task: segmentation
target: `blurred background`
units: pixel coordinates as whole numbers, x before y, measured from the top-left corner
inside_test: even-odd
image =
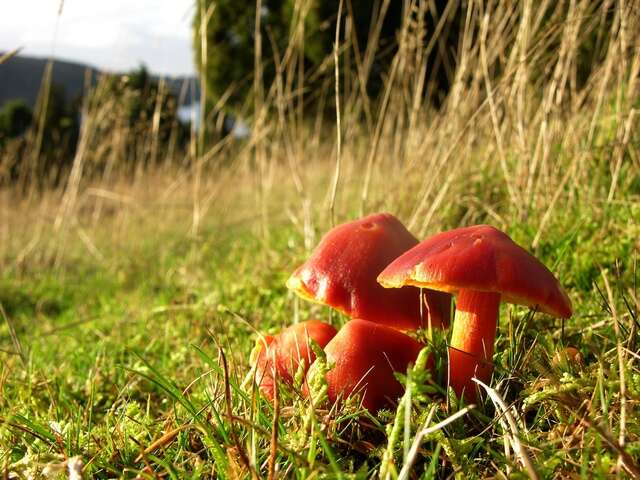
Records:
[[[338,220],[385,209],[398,214],[420,236],[438,225],[490,221],[504,226],[525,221],[535,231],[531,244],[537,247],[550,223],[567,221],[555,207],[561,199],[584,205],[584,195],[609,202],[637,184],[636,129],[638,103],[638,11],[636,2],[589,1],[535,2],[432,0],[331,0],[276,0],[95,1],[30,0],[10,3],[0,19],[0,179],[3,198],[5,249],[23,259],[21,233],[35,241],[32,253],[47,250],[40,238],[83,229],[82,243],[103,238],[98,228],[104,215],[161,228],[185,230],[196,239],[203,223],[257,219],[256,233],[267,239],[272,225],[294,224],[310,247],[318,230]],[[131,216],[131,205],[143,206],[163,214]],[[68,242],[57,242],[52,253],[58,265]]]
[[[147,89],[158,85],[161,78],[166,82],[167,96],[178,97],[183,84],[197,90],[192,50],[192,22],[194,7],[191,1],[171,2],[137,2],[133,6],[128,2],[73,1],[69,2],[28,0],[24,2],[13,2],[0,20],[0,54],[10,55],[3,64],[0,74],[0,107],[2,122],[0,134],[5,139],[19,137],[32,125],[35,113],[48,118],[41,134],[46,137],[57,136],[57,143],[66,143],[60,156],[72,154],[77,140],[83,99],[95,89],[99,78],[109,75],[122,79],[132,78],[129,89]],[[183,122],[190,122],[192,105],[198,103],[198,93],[184,97],[176,112]],[[56,163],[66,163],[62,157]],[[152,91],[147,91],[144,95],[149,97]],[[39,98],[41,93],[49,98]]]
[[[67,174],[80,139],[81,126],[112,101],[117,104],[98,123],[109,124],[110,142],[117,138],[120,144],[144,139],[143,130],[151,136],[144,158],[131,159],[131,152],[124,152],[118,163],[148,163],[150,153],[155,158],[159,147],[168,145],[171,155],[185,153],[189,139],[204,121],[206,126],[195,141],[200,153],[231,132],[238,138],[248,137],[250,131],[247,123],[267,101],[274,107],[274,94],[295,108],[298,123],[313,116],[322,122],[334,114],[332,62],[338,14],[346,20],[342,35],[350,42],[334,52],[345,56],[345,95],[375,97],[381,94],[407,14],[414,16],[421,33],[429,79],[422,89],[436,106],[446,95],[453,73],[461,10],[456,5],[440,0],[411,13],[412,6],[401,2],[374,3],[359,1],[314,3],[297,1],[225,2],[182,0],[178,2],[141,2],[47,1],[30,0],[12,4],[0,20],[0,120],[0,145],[20,157],[33,156],[31,162],[3,159],[2,178],[13,185],[55,185]],[[371,106],[367,105],[362,113],[371,124]]]

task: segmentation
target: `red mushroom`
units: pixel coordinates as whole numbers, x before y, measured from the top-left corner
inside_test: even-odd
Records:
[[[423,345],[400,331],[387,326],[357,319],[348,322],[325,347],[328,362],[334,366],[326,374],[329,400],[333,403],[339,398],[346,398],[353,394],[362,393],[362,406],[374,412],[390,404],[402,395],[403,387],[394,376],[394,372],[405,373],[409,364],[415,362]]]
[[[377,283],[376,278],[386,265],[419,242],[394,216],[387,214],[375,214],[352,222],[339,225],[326,234],[309,259],[292,274],[286,285],[302,297],[319,303],[328,305],[351,317],[388,325],[401,330],[415,329],[430,324],[435,327],[449,324],[451,297],[446,293],[428,291],[423,293],[426,300],[422,313],[425,321],[421,320],[420,291],[410,287],[397,290],[386,290]]]
[[[487,225],[480,225],[444,232],[430,237],[395,260],[379,275],[378,280],[386,287],[401,287],[411,285],[458,294],[449,352],[449,380],[456,393],[473,402],[477,396],[471,377],[475,376],[484,382],[488,382],[492,369],[493,345],[496,333],[500,301],[529,306],[556,317],[569,318],[572,313],[570,300],[552,273],[534,257],[511,240],[509,236],[497,229]]]
[[[322,349],[338,333],[332,325],[316,320],[308,320],[287,328],[277,335],[264,337],[257,342],[256,348],[252,354],[251,363],[257,366],[257,378],[260,389],[267,398],[273,399],[275,386],[274,369],[278,379],[287,384],[292,385],[294,376],[301,362],[304,362],[305,373],[316,357],[315,353],[310,347],[310,340],[315,341]]]

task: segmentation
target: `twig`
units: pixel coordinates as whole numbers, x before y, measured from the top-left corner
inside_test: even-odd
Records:
[[[146,448],[140,454],[135,461],[137,463],[143,460],[144,456],[148,455],[158,448],[165,446],[172,442],[177,436],[181,432],[187,429],[191,428],[195,428],[196,426],[192,424],[186,424],[178,427],[164,434],[152,443]]]

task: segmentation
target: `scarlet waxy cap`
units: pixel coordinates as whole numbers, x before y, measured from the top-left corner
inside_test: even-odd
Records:
[[[390,264],[378,277],[378,281],[386,287],[397,287],[411,285],[457,294],[462,289],[500,293],[503,301],[537,308],[541,311],[557,317],[568,318],[572,315],[571,302],[556,278],[543,264],[517,244],[507,235],[494,227],[486,225],[477,225],[436,234],[417,245]]]
[[[261,390],[267,398],[273,399],[275,386],[273,373],[275,360],[275,370],[278,377],[283,383],[293,384],[293,378],[301,362],[305,363],[305,372],[317,357],[310,347],[310,340],[315,341],[322,349],[337,333],[335,328],[329,324],[316,320],[310,320],[293,325],[285,329],[276,336],[266,336],[257,342],[256,348],[252,354],[252,363],[257,366],[257,378]]]
[[[420,291],[411,287],[393,290],[385,289],[375,281],[379,273],[393,260],[417,244],[417,240],[403,225],[400,221],[390,214],[374,214],[358,220],[337,226],[326,234],[308,260],[294,272],[287,282],[287,286],[305,299],[328,305],[349,316],[387,325],[403,330],[414,329],[422,326],[420,310]],[[427,306],[424,310],[424,325],[427,326],[427,310],[431,316],[431,324],[435,327],[448,324],[450,313],[450,296],[440,292],[424,292]]]
[[[329,400],[334,403],[338,397],[346,398],[354,393],[362,393],[362,406],[374,412],[392,402],[403,394],[403,386],[394,378],[394,372],[405,373],[409,364],[415,362],[423,345],[412,338],[393,328],[363,320],[355,319],[346,323],[338,333],[325,347],[328,362],[336,362],[326,376]]]

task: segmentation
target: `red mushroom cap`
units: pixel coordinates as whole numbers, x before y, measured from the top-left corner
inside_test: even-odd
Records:
[[[359,318],[392,326],[401,330],[414,329],[422,326],[420,311],[420,292],[414,288],[391,290],[384,289],[376,281],[378,274],[393,260],[419,242],[394,216],[387,214],[375,214],[355,221],[339,225],[326,234],[309,259],[292,274],[286,285],[304,298],[330,306],[353,318]],[[424,310],[425,318],[427,310],[431,316],[431,324],[435,327],[448,324],[450,313],[450,296],[440,292],[425,292],[427,306]]]
[[[257,367],[257,379],[261,390],[267,398],[273,399],[275,386],[273,373],[274,361],[276,374],[281,381],[289,385],[293,383],[293,378],[301,361],[305,363],[305,372],[317,357],[309,345],[312,339],[323,349],[337,333],[336,329],[329,324],[316,320],[309,320],[294,325],[287,328],[277,335],[273,336],[266,336],[262,339],[258,340],[255,351],[252,355],[252,361]]]
[[[415,361],[423,345],[417,341],[401,332],[390,327],[358,319],[354,319],[348,322],[326,346],[325,350],[328,362],[336,362],[326,376],[329,400],[334,403],[338,397],[345,398],[355,393],[362,393],[362,405],[373,412],[388,405],[403,394],[403,386],[394,378],[394,372],[405,373],[409,364]]]
[[[486,225],[478,225],[444,232],[430,237],[402,255],[389,265],[377,278],[386,287],[397,287],[412,285],[456,294],[462,289],[501,293],[503,301],[534,307],[556,317],[569,318],[572,314],[571,302],[556,278],[543,264],[517,244],[507,235],[494,227]]]

